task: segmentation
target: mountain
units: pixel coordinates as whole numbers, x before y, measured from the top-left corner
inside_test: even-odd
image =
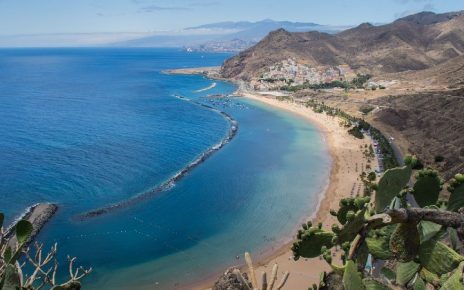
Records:
[[[256,22],[223,22],[203,25],[194,27],[190,27],[178,32],[167,32],[162,34],[158,33],[150,36],[114,43],[115,46],[146,47],[189,47],[195,50],[210,50],[217,51],[214,47],[218,47],[218,50],[226,50],[230,46],[232,51],[236,51],[238,46],[244,49],[255,44],[272,31],[281,28],[294,32],[299,32],[312,30],[323,31],[327,33],[335,33],[347,27],[321,25],[313,23],[294,22],[282,21],[264,20]]]
[[[440,64],[423,70],[402,72],[382,76],[382,79],[395,80],[399,80],[402,86],[413,87],[439,89],[452,89],[464,87],[464,55],[460,55],[445,62]]]
[[[439,64],[464,53],[464,11],[441,14],[437,14],[430,12],[424,12],[399,19],[389,24],[377,26],[365,23],[353,28],[334,34],[316,31],[304,32],[290,32],[284,29],[273,31],[257,44],[251,48],[228,60],[223,66],[222,73],[225,77],[249,79],[256,77],[266,68],[289,58],[297,59],[301,63],[311,66],[334,66],[347,64],[356,71],[374,74],[399,72],[403,71],[425,69],[431,66]]]
[[[464,90],[461,85],[461,89],[430,92],[421,92],[404,95],[385,96],[371,101],[371,105],[386,107],[374,114],[373,124],[387,132],[386,127],[392,129],[403,137],[408,142],[408,152],[417,156],[424,162],[439,170],[447,180],[464,169],[464,135],[458,133],[464,130]],[[438,164],[434,161],[434,156],[441,156],[445,157],[445,162]]]

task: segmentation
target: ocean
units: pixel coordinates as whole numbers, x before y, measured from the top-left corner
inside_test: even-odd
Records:
[[[167,69],[220,65],[230,54],[190,53],[174,49],[82,48],[38,49],[0,49],[0,208],[10,222],[28,207],[37,202],[53,202],[59,204],[59,211],[36,238],[48,246],[57,241],[62,266],[60,278],[66,279],[66,255],[76,256],[78,265],[94,268],[93,273],[83,281],[84,289],[162,289],[183,288],[223,272],[227,267],[243,263],[243,258],[236,259],[247,250],[255,257],[262,256],[291,238],[300,222],[315,212],[321,193],[327,185],[331,161],[322,135],[314,125],[301,117],[243,98],[215,98],[210,95],[231,95],[235,89],[234,84],[208,79],[198,75],[169,75],[162,72]],[[226,138],[231,131],[231,123],[221,111],[238,123],[238,132],[231,141],[163,190],[156,189]],[[116,210],[87,219],[78,218],[86,213],[115,204],[125,204]],[[144,197],[134,202],[126,203],[138,196]]]

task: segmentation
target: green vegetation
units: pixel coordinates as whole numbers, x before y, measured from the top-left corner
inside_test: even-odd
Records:
[[[327,285],[339,285],[337,289],[459,289],[464,290],[463,276],[464,266],[464,256],[459,252],[462,247],[464,217],[461,211],[464,206],[464,175],[458,174],[450,183],[449,191],[451,192],[447,211],[442,207],[438,197],[443,183],[437,172],[430,169],[419,170],[415,175],[416,181],[412,187],[408,186],[413,170],[412,166],[417,165],[417,158],[407,157],[404,167],[390,169],[382,176],[376,189],[374,204],[369,196],[344,199],[340,201],[339,211],[331,210],[331,214],[336,217],[339,223],[326,230],[320,226],[314,227],[309,223],[304,225],[298,232],[297,239],[292,247],[295,259],[317,257],[315,248],[320,248],[319,254],[331,267],[331,272],[321,274],[320,285],[313,285],[311,289],[336,289]],[[415,198],[420,207],[413,207],[408,202],[408,196]],[[335,263],[337,249],[343,249],[340,258],[341,264]],[[367,263],[370,253],[374,263]],[[369,180],[374,180],[375,175],[369,175]],[[372,266],[381,267],[374,272]]]
[[[364,88],[365,84],[370,80],[372,76],[368,74],[366,75],[361,74],[357,74],[357,77],[352,80],[351,83],[355,88]]]
[[[404,161],[406,165],[410,165],[412,169],[419,170],[424,168],[424,166],[422,162],[415,156],[407,156]]]
[[[419,171],[416,175],[416,182],[413,188],[413,194],[415,199],[419,206],[423,207],[435,204],[441,191],[443,182],[438,175],[437,171],[430,169],[426,169]]]
[[[368,114],[373,110],[374,110],[374,107],[365,105],[361,106],[359,110],[363,115],[367,115]]]
[[[368,180],[372,182],[376,180],[376,174],[374,172],[370,172],[367,177]]]
[[[361,132],[359,128],[355,126],[355,127],[352,128],[348,130],[348,133],[359,139],[363,139],[364,137],[363,133]]]
[[[360,132],[361,130],[369,133],[373,140],[377,141],[379,148],[380,152],[383,156],[383,164],[385,169],[396,168],[399,164],[397,160],[393,149],[388,139],[377,129],[364,120],[363,119],[354,117],[341,110],[340,109],[328,106],[323,103],[319,103],[314,100],[310,100],[305,103],[306,107],[312,108],[314,112],[321,113],[325,113],[330,116],[336,116],[342,119],[345,124],[349,127],[353,126],[358,128]]]
[[[434,159],[435,162],[438,163],[442,162],[446,159],[444,157],[440,155],[436,155]]]
[[[300,85],[293,85],[284,79],[288,84],[280,87],[280,90],[295,92],[306,89],[314,89],[312,90],[326,89],[341,88],[346,90],[359,88],[363,88],[367,82],[371,77],[370,75],[366,75],[358,74],[357,77],[350,81],[343,81],[337,80],[329,82],[316,84],[312,84],[308,82]],[[273,83],[280,80],[275,80],[263,79],[263,81]]]
[[[43,244],[34,243],[35,253],[31,252],[27,245],[31,238],[33,227],[31,223],[25,220],[21,220],[14,226],[14,238],[12,232],[5,232],[3,227],[4,215],[0,212],[0,290],[28,290],[41,289],[47,285],[52,290],[60,290],[64,289],[71,290],[77,290],[81,289],[81,285],[79,281],[90,273],[92,269],[84,269],[81,267],[74,269],[74,263],[76,258],[69,258],[69,265],[70,279],[66,282],[62,284],[58,284],[55,279],[58,268],[58,261],[56,260],[57,248],[56,243],[47,254],[43,255]],[[30,275],[23,275],[23,270],[31,270]]]

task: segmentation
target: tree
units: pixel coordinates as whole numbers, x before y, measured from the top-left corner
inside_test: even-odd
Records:
[[[443,162],[445,159],[442,155],[437,155],[436,157],[435,155],[434,161],[437,163]]]
[[[313,289],[368,289],[464,289],[462,280],[464,267],[464,257],[461,253],[464,234],[464,175],[458,174],[450,183],[449,190],[451,194],[448,202],[439,201],[439,193],[442,188],[442,182],[435,171],[428,169],[417,172],[416,182],[412,188],[408,186],[412,172],[413,158],[408,156],[405,167],[387,170],[378,183],[373,203],[370,196],[344,199],[340,201],[339,211],[331,210],[331,214],[336,217],[340,225],[333,225],[330,231],[308,224],[298,231],[297,240],[292,247],[295,259],[302,257],[313,258],[321,255],[332,268],[331,272],[322,274],[320,284],[313,285]],[[334,262],[332,251],[336,246],[344,250],[340,258],[341,264]],[[373,271],[367,260],[373,260],[378,271]],[[415,199],[421,207],[413,207],[408,201]]]
[[[376,180],[376,176],[375,172],[370,172],[367,177],[368,180],[371,181],[371,182]]]

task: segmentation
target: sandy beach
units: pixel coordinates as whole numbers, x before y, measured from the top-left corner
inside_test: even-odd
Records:
[[[244,91],[238,94],[244,97],[265,103],[272,106],[300,115],[318,126],[324,136],[332,158],[332,166],[329,184],[321,200],[318,211],[314,213],[308,212],[308,219],[315,223],[322,222],[325,228],[330,229],[332,224],[337,223],[336,218],[330,215],[330,209],[338,209],[339,200],[346,197],[355,196],[363,193],[363,185],[358,176],[365,170],[366,159],[360,147],[371,142],[369,138],[357,139],[347,133],[347,129],[340,126],[338,118],[316,113],[302,105],[289,101],[280,101],[272,97],[268,97]],[[318,284],[321,271],[329,270],[327,263],[319,258],[307,259],[302,258],[298,261],[293,260],[290,248],[291,243],[283,246],[264,261],[258,261],[257,275],[261,275],[262,271],[270,272],[275,262],[279,265],[279,281],[285,271],[289,271],[290,275],[286,285],[283,289],[296,290],[307,289],[314,283]],[[376,166],[375,161],[371,166]]]

